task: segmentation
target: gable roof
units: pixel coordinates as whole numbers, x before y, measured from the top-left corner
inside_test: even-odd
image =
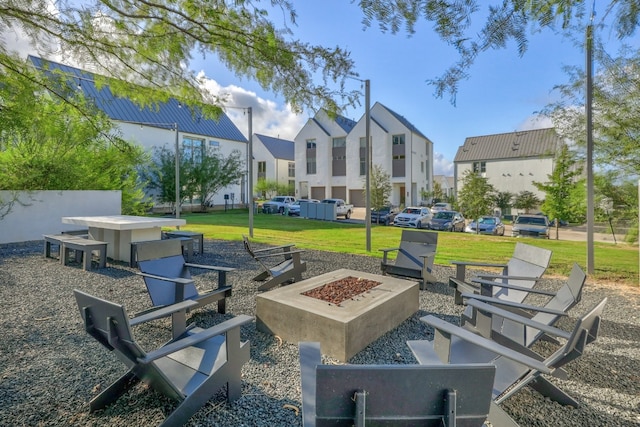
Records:
[[[186,106],[182,106],[177,100],[173,99],[158,104],[157,109],[147,107],[141,108],[129,99],[115,96],[107,85],[97,88],[94,81],[94,74],[76,68],[29,55],[28,58],[36,68],[45,72],[49,70],[58,70],[72,79],[77,78],[80,83],[79,87],[84,93],[85,97],[93,100],[98,108],[115,121],[143,123],[147,126],[166,129],[170,125],[177,123],[180,132],[192,133],[198,135],[235,141],[246,142],[248,141],[226,114],[222,113],[217,120],[202,117]]]
[[[555,132],[553,128],[547,128],[532,130],[473,137],[466,138],[464,144],[460,146],[454,159],[454,162],[465,162],[481,160],[490,160],[531,157],[552,157],[561,143],[561,139]]]
[[[352,129],[356,126],[357,122],[343,116],[338,115],[335,119],[335,122],[348,134],[350,133]]]
[[[392,115],[413,133],[414,133],[429,141],[429,139],[421,132],[410,122],[403,116],[397,113],[384,105],[380,103],[377,103],[380,105]]]
[[[273,155],[274,158],[279,159],[294,161],[295,157],[294,152],[294,141],[286,140],[282,139],[259,134],[255,134],[256,138],[258,138],[269,152]]]

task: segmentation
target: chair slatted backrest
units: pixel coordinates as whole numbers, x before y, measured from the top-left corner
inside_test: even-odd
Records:
[[[482,426],[489,413],[491,390],[495,373],[495,366],[488,364],[470,365],[317,365],[316,370],[316,425],[353,425],[356,412],[355,392],[365,392],[364,420],[373,423],[385,421],[385,425],[404,426],[417,425],[439,427],[443,425],[474,426]],[[452,412],[447,409],[447,400],[450,392],[455,392],[455,420],[449,420],[452,424],[444,423]]]
[[[404,268],[421,270],[425,259],[420,255],[435,254],[437,247],[438,233],[432,232],[413,230],[403,230],[401,235],[400,248],[397,254],[395,262],[395,266]]]
[[[181,242],[177,239],[168,239],[138,243],[137,254],[138,266],[141,272],[164,277],[175,278],[191,279],[190,271],[186,268],[184,258],[182,252]],[[154,306],[159,306],[172,304],[179,300],[176,297],[176,285],[168,281],[143,276],[150,297]],[[193,298],[199,295],[194,283],[184,285],[184,294],[182,300]]]
[[[578,264],[574,263],[571,273],[566,283],[558,290],[556,294],[544,307],[550,309],[566,312],[581,301],[582,294],[582,290],[588,276]],[[512,337],[516,336],[524,331],[524,338],[517,340],[524,343],[528,348],[542,333],[537,329],[527,326],[524,327],[519,323],[504,319],[502,327],[502,334],[506,336]],[[547,325],[554,325],[561,316],[552,313],[538,312],[531,319]]]
[[[74,293],[80,314],[84,321],[86,331],[98,341],[110,350],[117,352],[121,357],[125,357],[127,366],[134,366],[137,362],[137,358],[141,358],[145,356],[144,350],[137,345],[133,337],[130,327],[127,312],[123,306],[85,293],[74,289]]]
[[[598,335],[603,311],[608,298],[605,298],[585,314],[578,320],[570,336],[562,347],[558,348],[555,352],[546,358],[543,362],[547,367],[554,369],[560,368],[570,361],[574,360],[583,354],[586,345],[594,341]],[[496,377],[494,385],[494,396],[499,396],[506,391],[510,391],[495,401],[499,403],[520,388],[521,379],[539,376],[540,372],[534,371],[517,362],[504,357],[499,357],[493,361],[497,368]],[[530,383],[529,379],[524,385]]]
[[[243,235],[243,242],[245,249],[251,256],[255,260],[262,266],[265,271],[269,272],[270,270],[260,257],[258,257],[252,248],[248,238],[247,236]]]
[[[550,250],[518,242],[516,245],[512,258],[507,262],[508,267],[506,272],[510,276],[519,276],[540,278],[544,273],[548,267],[551,259],[552,251]],[[521,302],[527,297],[527,292],[517,290],[495,287],[493,296],[503,299],[515,302]],[[509,279],[507,283],[517,286],[531,288],[537,283],[533,280],[519,279]],[[495,280],[499,282],[500,278]]]

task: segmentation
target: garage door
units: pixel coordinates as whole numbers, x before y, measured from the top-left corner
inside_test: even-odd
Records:
[[[359,189],[361,190],[349,190],[349,203],[353,204],[356,207],[365,207],[365,203],[364,190]]]
[[[311,187],[311,198],[314,199],[321,200],[325,199],[325,187]]]
[[[347,191],[346,186],[337,186],[331,188],[331,197],[333,198],[337,198],[345,200],[347,200]]]

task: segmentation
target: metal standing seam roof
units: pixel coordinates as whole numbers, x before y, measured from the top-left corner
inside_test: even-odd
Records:
[[[335,122],[348,134],[350,133],[352,129],[356,126],[357,122],[343,116],[338,115],[335,119]]]
[[[129,99],[115,96],[107,85],[97,88],[94,82],[94,74],[76,68],[29,55],[29,59],[37,69],[44,71],[51,70],[58,70],[73,79],[74,77],[78,79],[79,87],[87,98],[93,99],[97,107],[115,121],[142,123],[151,127],[166,128],[174,123],[178,124],[179,131],[203,136],[247,143],[248,141],[226,114],[222,113],[217,120],[202,117],[187,106],[182,106],[177,100],[173,99],[158,104],[157,108],[141,108]]]
[[[295,157],[294,152],[294,141],[286,140],[282,139],[259,134],[254,134],[262,143],[268,151],[272,154],[274,158],[283,160],[294,161]]]
[[[417,134],[423,138],[429,141],[431,141],[411,123],[406,118],[390,109],[384,105],[380,103],[379,104],[391,114],[406,127],[412,132]]]
[[[534,157],[553,157],[562,142],[560,138],[555,132],[553,128],[539,129],[465,138],[464,144],[460,146],[454,159],[454,163],[459,162],[465,162],[483,160],[493,160],[519,158]]]

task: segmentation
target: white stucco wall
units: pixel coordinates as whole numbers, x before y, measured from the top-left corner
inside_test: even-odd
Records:
[[[140,145],[151,153],[154,147],[165,147],[172,151],[175,150],[175,131],[169,127],[164,129],[144,125],[116,122],[121,131],[124,139],[134,142]],[[212,141],[217,141],[219,144],[218,149],[221,155],[227,157],[235,150],[241,151],[241,158],[245,165],[244,167],[246,171],[247,148],[247,144],[239,141],[235,141],[182,132],[178,132],[179,145],[182,145],[182,141],[184,137],[190,137],[196,139],[204,139],[207,145]],[[226,187],[219,191],[213,198],[213,203],[217,205],[224,205],[224,194],[234,193],[234,203],[237,204],[241,203],[242,189],[242,183]]]
[[[55,234],[65,230],[73,230],[79,227],[61,223],[61,217],[68,216],[121,215],[121,191],[108,191],[88,190],[86,191],[51,191],[19,192],[17,199],[20,202],[14,203],[9,213],[0,220],[0,244],[40,240],[43,234]],[[10,191],[0,191],[0,200],[3,206],[9,201],[14,199],[14,193]]]

